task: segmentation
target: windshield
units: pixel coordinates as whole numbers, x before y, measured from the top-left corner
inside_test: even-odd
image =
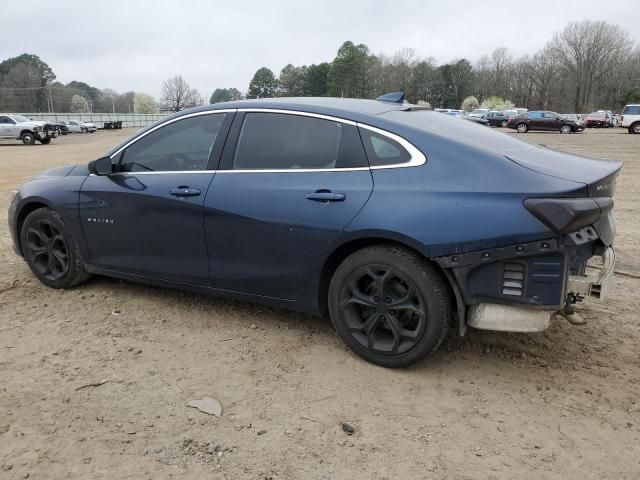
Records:
[[[13,115],[13,118],[17,121],[22,123],[23,122],[28,122],[32,121],[31,119],[25,116],[19,115]]]

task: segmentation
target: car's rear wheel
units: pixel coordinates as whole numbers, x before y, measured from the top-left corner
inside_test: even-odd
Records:
[[[503,128],[507,127],[508,121],[509,120],[503,120],[500,125]]]
[[[328,300],[330,316],[338,334],[351,350],[370,362],[387,367],[404,367],[415,363],[433,354],[445,338],[451,317],[451,301],[445,278],[426,260],[413,252],[394,246],[378,245],[365,248],[354,253],[345,259],[336,270],[330,282]]]
[[[77,243],[60,216],[55,212],[46,208],[40,208],[30,213],[25,219],[21,228],[21,245],[25,260],[36,277],[47,286],[54,288],[69,288],[87,280],[90,275],[86,272]]]
[[[520,133],[525,133],[528,131],[529,127],[524,123],[519,123],[517,126],[517,131]]]
[[[571,133],[573,130],[571,126],[569,125],[562,125],[560,129],[560,133],[565,134]]]
[[[30,132],[26,132],[22,134],[21,139],[24,145],[33,145],[35,142],[35,135]]]
[[[637,123],[633,123],[628,129],[629,133],[636,134],[640,134],[640,122],[635,122]]]

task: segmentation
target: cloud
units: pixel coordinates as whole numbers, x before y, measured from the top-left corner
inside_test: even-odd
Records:
[[[551,0],[525,3],[508,1],[429,2],[418,0],[369,1],[355,0],[326,0],[314,3],[290,0],[224,2],[197,0],[179,2],[162,0],[92,2],[71,0],[59,3],[42,14],[25,16],[21,2],[3,2],[0,26],[4,41],[0,43],[0,60],[23,53],[35,53],[51,66],[61,82],[79,80],[101,88],[142,91],[158,96],[162,80],[178,73],[207,96],[217,87],[235,87],[245,92],[254,71],[265,65],[276,73],[287,64],[308,64],[332,60],[339,46],[346,40],[367,44],[374,53],[390,54],[404,47],[413,48],[420,57],[434,57],[439,63],[463,57],[474,60],[498,47],[506,46],[517,56],[534,53],[568,22],[586,19],[607,21],[619,24],[633,34],[640,20],[635,0],[610,2],[605,8],[600,0]]]

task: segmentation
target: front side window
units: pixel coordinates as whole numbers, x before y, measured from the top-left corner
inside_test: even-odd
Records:
[[[233,163],[233,169],[239,170],[248,169],[264,170],[299,169],[322,169],[335,168],[344,127],[340,122],[298,115],[274,113],[247,113],[239,137]]]
[[[120,171],[129,172],[205,170],[214,144],[225,118],[225,114],[206,114],[175,121],[152,132],[134,143],[125,150],[120,165]]]
[[[4,116],[0,116],[0,124],[13,124],[14,122],[8,117]]]
[[[367,129],[361,127],[360,131],[362,139],[369,162],[372,167],[377,166],[384,166],[400,164],[409,162],[411,158],[409,154],[399,143],[392,139]]]

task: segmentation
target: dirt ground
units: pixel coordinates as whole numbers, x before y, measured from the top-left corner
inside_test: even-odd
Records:
[[[565,135],[550,133],[520,135],[526,140],[585,155],[625,160],[616,198],[618,269],[611,298],[603,302],[586,300],[579,310],[590,322],[581,328],[557,319],[544,334],[506,334],[471,331],[463,338],[451,337],[434,358],[407,370],[389,370],[365,363],[342,346],[328,321],[264,307],[99,278],[71,291],[55,291],[40,284],[11,249],[5,214],[10,190],[41,169],[93,159],[130,132],[103,132],[59,138],[46,147],[0,142],[0,460],[0,479],[86,478],[91,479],[159,478],[282,479],[286,478],[467,479],[504,478],[566,479],[640,479],[640,214],[640,136],[629,135],[622,128]],[[225,409],[221,418],[211,417],[187,406],[188,401],[206,396],[217,398]],[[352,436],[343,431],[343,421],[356,429]]]

